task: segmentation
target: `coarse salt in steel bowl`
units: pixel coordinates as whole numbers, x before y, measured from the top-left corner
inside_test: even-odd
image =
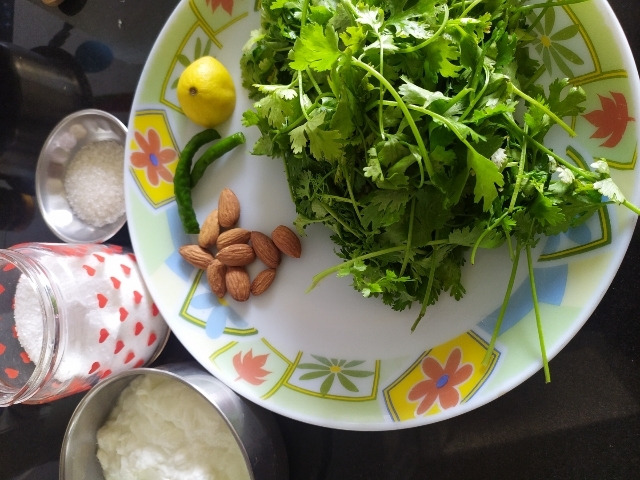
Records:
[[[127,130],[124,124],[113,115],[97,109],[88,109],[76,112],[66,117],[54,128],[45,142],[40,154],[36,171],[36,196],[42,216],[53,233],[63,241],[71,243],[100,243],[109,239],[123,227],[126,221],[124,210],[124,180],[103,174],[87,178],[86,187],[79,198],[88,208],[89,213],[103,206],[105,188],[110,193],[109,186],[116,185],[118,192],[122,189],[122,214],[117,215],[105,225],[101,218],[80,217],[70,203],[70,198],[65,186],[70,164],[78,157],[78,153],[90,149],[96,150],[95,145],[99,143],[117,145],[124,152]],[[123,176],[124,166],[116,172]],[[91,165],[85,164],[85,172]]]
[[[63,442],[60,459],[60,480],[104,479],[103,471],[97,455],[98,449],[98,432],[105,423],[124,389],[133,381],[147,375],[169,379],[187,386],[206,400],[207,410],[197,409],[199,415],[211,415],[220,417],[235,440],[236,447],[241,453],[242,468],[251,480],[286,480],[288,476],[287,454],[280,431],[272,413],[242,398],[194,362],[165,365],[157,368],[142,368],[124,372],[104,380],[94,386],[78,405],[68,425]],[[218,458],[219,463],[228,460],[227,456]],[[208,455],[215,454],[209,450]]]

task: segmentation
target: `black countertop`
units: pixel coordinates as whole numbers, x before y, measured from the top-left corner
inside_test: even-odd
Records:
[[[316,427],[276,415],[287,445],[291,480],[512,478],[535,479],[623,479],[640,477],[640,293],[640,233],[637,228],[624,260],[608,292],[587,323],[551,363],[553,382],[546,385],[541,372],[486,406],[445,421],[421,427],[390,432],[355,432]],[[102,65],[83,65],[92,88],[95,107],[110,111],[126,122],[136,84],[151,45],[178,0],[66,0],[61,7],[45,7],[40,0],[0,0],[0,39],[31,49],[44,46],[59,47],[78,58],[80,45],[95,41],[107,46],[113,57]],[[66,425],[82,394],[41,406],[18,405],[0,410],[0,479],[57,479],[57,461]],[[630,42],[635,58],[640,58],[640,4],[637,0],[609,0]],[[24,241],[58,241],[47,229],[38,213],[22,232],[0,231],[0,248]],[[156,364],[191,359],[188,353],[173,336]],[[123,245],[131,243],[125,228],[112,242]]]

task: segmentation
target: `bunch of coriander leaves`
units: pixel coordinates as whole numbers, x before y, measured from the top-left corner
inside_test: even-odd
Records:
[[[581,224],[606,204],[615,202],[640,211],[626,200],[611,179],[605,159],[594,162],[592,172],[577,167],[544,146],[544,137],[555,124],[576,136],[562,118],[575,116],[583,112],[584,90],[557,79],[546,90],[534,82],[542,69],[529,55],[530,30],[550,8],[586,0],[566,0],[528,5],[516,0],[262,0],[261,29],[252,33],[241,59],[244,86],[255,101],[255,110],[244,112],[244,126],[257,126],[262,134],[252,153],[282,158],[298,216],[295,225],[301,234],[307,225],[320,222],[330,228],[344,262],[315,276],[312,287],[329,274],[352,275],[354,288],[368,296],[380,297],[395,310],[402,310],[417,302],[422,305],[412,330],[443,291],[459,300],[465,293],[460,272],[469,249],[472,264],[478,248],[495,248],[507,243],[513,266],[499,319],[486,356],[490,357],[511,292],[521,252],[526,253],[546,379],[549,374],[534,283],[531,250],[542,235],[554,235]]]

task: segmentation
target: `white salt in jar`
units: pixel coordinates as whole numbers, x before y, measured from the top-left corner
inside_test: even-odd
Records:
[[[149,364],[161,352],[169,333],[168,327],[160,315],[142,279],[134,255],[117,246],[88,244],[59,244],[27,243],[0,251],[0,407],[18,403],[43,403],[88,389],[101,379],[117,373]]]

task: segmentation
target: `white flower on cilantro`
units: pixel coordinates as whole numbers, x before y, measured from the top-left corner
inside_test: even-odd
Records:
[[[305,93],[302,97],[302,101],[301,103],[303,108],[306,109],[307,109],[312,106],[312,103],[309,98]]]
[[[491,97],[486,101],[485,106],[488,107],[492,108],[498,105],[499,99],[498,97]]]
[[[264,29],[260,28],[260,29],[251,31],[250,36],[248,40],[243,47],[243,53],[249,52],[253,48],[254,44],[261,40],[265,37],[266,33]]]
[[[548,191],[553,194],[559,196],[561,196],[569,192],[570,186],[560,181],[552,181],[549,186]]]
[[[563,183],[569,185],[575,180],[575,177],[572,171],[567,168],[562,166],[558,166],[556,170],[556,171],[559,175],[559,180]]]
[[[618,204],[622,204],[626,200],[623,194],[618,187],[611,178],[607,178],[593,183],[593,188],[601,194],[607,197],[611,200]]]
[[[606,161],[602,160],[598,160],[590,165],[594,170],[600,173],[609,175],[608,174],[610,173],[609,167]]]
[[[505,166],[507,162],[508,158],[506,153],[506,149],[500,148],[491,156],[491,161],[497,166],[499,170],[502,170]]]
[[[556,172],[556,171],[558,167],[557,160],[556,162],[555,158],[550,155],[548,155],[549,164],[549,172],[551,173]]]

